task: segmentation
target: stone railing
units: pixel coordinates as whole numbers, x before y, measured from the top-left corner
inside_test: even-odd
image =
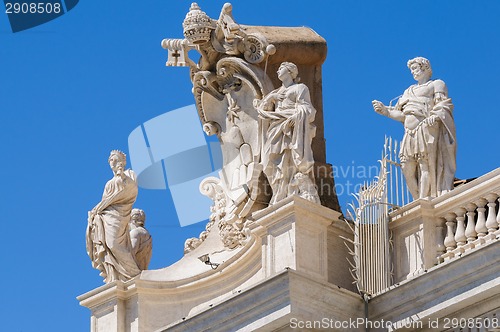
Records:
[[[498,202],[500,202],[500,191],[486,192],[465,205],[458,206],[444,216],[446,228],[446,236],[441,247],[437,249],[444,253],[440,257],[440,262],[462,255],[467,251],[478,247],[488,242],[496,240],[500,237],[500,212],[497,213],[498,209]]]
[[[394,268],[393,279],[394,283],[409,279],[421,274],[437,265],[453,260],[500,240],[500,214],[499,210],[500,188],[500,167],[437,198],[429,199],[419,199],[389,213],[389,228],[392,234],[393,250],[391,255]]]
[[[500,213],[499,209],[500,195],[500,168],[491,172],[455,189],[449,193],[433,200],[434,205],[438,219],[436,222],[437,232],[442,238],[438,238],[437,253],[437,264],[463,255],[470,251],[489,243],[500,239]]]

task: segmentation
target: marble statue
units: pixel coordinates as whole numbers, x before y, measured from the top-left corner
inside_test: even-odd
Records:
[[[308,200],[320,203],[315,181],[333,189],[331,193],[322,193],[323,203],[329,205],[329,198],[336,202],[333,181],[328,175],[324,152],[324,143],[321,137],[316,137],[316,127],[313,121],[321,123],[322,112],[312,107],[311,94],[321,106],[321,73],[320,66],[326,55],[326,42],[310,29],[296,28],[265,29],[237,24],[234,18],[231,4],[225,3],[217,19],[212,19],[194,2],[182,23],[184,39],[164,39],[161,44],[168,52],[167,66],[188,67],[193,87],[194,100],[202,126],[207,135],[216,135],[220,143],[222,155],[222,167],[218,175],[205,178],[200,184],[200,192],[213,201],[209,225],[214,224],[197,238],[188,239],[185,244],[185,254],[197,249],[210,232],[218,231],[221,241],[226,249],[235,249],[248,243],[247,220],[255,212],[263,209],[289,196],[298,195]],[[298,68],[307,70],[304,75],[306,85],[298,82]],[[190,59],[191,50],[199,54],[198,60]],[[277,79],[268,74],[280,67]],[[323,126],[317,126],[318,136],[322,135]],[[315,154],[317,160],[313,159],[313,143]],[[314,166],[319,178],[315,179]],[[308,42],[300,44],[307,37]]]
[[[403,123],[405,130],[399,155],[403,172],[409,189],[414,199],[429,197],[437,197],[453,189],[453,184],[456,167],[456,135],[452,111],[453,105],[448,93],[445,83],[441,80],[431,80],[432,70],[429,61],[421,56],[408,61],[408,67],[417,83],[405,90],[395,106],[387,106],[376,100],[372,102],[374,110],[378,113]]]
[[[129,229],[132,207],[136,199],[138,192],[135,173],[131,169],[125,170],[126,162],[126,157],[124,153],[114,149],[110,154],[108,161],[114,177],[106,183],[102,199],[88,214],[88,225],[86,233],[86,244],[87,252],[92,262],[92,266],[100,271],[105,283],[120,280],[124,281],[134,277],[139,274],[141,270],[133,257]]]
[[[273,194],[270,204],[273,204],[291,195],[296,194],[315,202],[320,202],[314,183],[313,170],[314,160],[311,145],[316,129],[313,123],[316,111],[311,103],[308,86],[298,82],[298,70],[295,64],[288,62],[283,62],[277,71],[278,77],[282,83],[281,87],[267,94],[261,101],[257,101],[257,110],[262,121],[262,151],[261,155],[264,172],[270,184]]]
[[[247,237],[243,229],[247,217],[253,212],[266,206],[269,198],[261,187],[260,140],[256,134],[259,130],[259,117],[253,105],[253,99],[260,99],[273,89],[273,84],[265,72],[266,61],[276,50],[274,45],[270,44],[262,33],[242,27],[234,21],[231,4],[226,3],[223,7],[218,20],[212,19],[194,2],[183,22],[184,39],[164,39],[161,44],[168,52],[167,66],[188,66],[193,84],[193,92],[200,119],[207,135],[216,135],[220,142],[223,162],[219,177],[211,177],[204,179],[200,185],[201,192],[213,200],[211,220],[217,225],[222,242],[230,249],[243,244]],[[185,251],[189,252],[204,242],[204,237],[186,242]],[[195,50],[200,56],[198,63],[189,58],[189,50]]]
[[[132,209],[131,214],[130,231],[130,235],[132,250],[133,255],[140,270],[147,270],[151,258],[152,252],[152,238],[150,234],[144,226],[146,217],[144,211],[140,209]]]

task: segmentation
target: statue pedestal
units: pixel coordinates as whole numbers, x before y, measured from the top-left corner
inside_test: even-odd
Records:
[[[100,287],[78,297],[80,304],[92,310],[91,331],[154,331],[201,330],[210,328],[217,330],[260,329],[271,330],[289,324],[292,319],[305,320],[328,318],[340,321],[355,317],[363,317],[363,302],[354,290],[346,261],[347,251],[340,236],[352,238],[349,228],[340,220],[338,212],[294,196],[253,214],[248,223],[251,233],[250,239],[243,247],[220,254],[210,240],[217,235],[217,227],[213,227],[206,243],[187,254],[178,262],[164,269],[145,271],[138,277],[125,283],[117,281]],[[196,258],[207,253],[212,263],[221,264],[214,270]]]

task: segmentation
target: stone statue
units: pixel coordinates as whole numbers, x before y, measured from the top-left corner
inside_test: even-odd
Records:
[[[233,16],[232,5],[226,2],[217,19],[212,19],[194,2],[182,23],[184,39],[164,39],[161,46],[168,51],[167,66],[189,67],[194,99],[200,120],[207,135],[216,135],[220,143],[222,155],[222,167],[218,174],[204,179],[200,184],[200,192],[213,200],[210,219],[214,226],[211,231],[207,229],[202,237],[186,240],[185,252],[189,253],[199,247],[210,232],[218,231],[221,241],[226,249],[234,249],[249,242],[247,221],[253,213],[294,194],[320,204],[316,183],[327,190],[322,193],[322,204],[340,210],[326,159],[324,144],[322,137],[322,109],[312,107],[311,95],[317,100],[321,100],[321,65],[326,55],[326,41],[309,28],[267,28],[237,24]],[[305,84],[298,84],[298,68],[306,69]],[[280,67],[278,79],[267,74],[275,71],[284,59],[288,60]],[[189,59],[194,50],[200,55],[198,59]],[[320,125],[317,130],[313,121]],[[283,86],[274,91],[279,84]]]
[[[296,194],[315,202],[320,202],[314,183],[313,165],[314,165],[313,153],[311,145],[316,129],[313,123],[316,111],[311,103],[308,87],[304,84],[298,83],[298,69],[295,64],[288,62],[283,62],[277,71],[278,77],[282,83],[281,87],[272,91],[261,100],[256,102],[256,107],[262,122],[262,150],[261,155],[264,172],[270,184],[273,194],[270,204],[273,204],[291,195]],[[301,186],[294,185],[294,179],[300,179]],[[303,176],[297,176],[300,172]]]
[[[104,282],[108,283],[117,280],[125,281],[138,275],[141,271],[133,257],[129,229],[132,206],[136,199],[138,192],[135,173],[131,170],[125,170],[126,162],[126,157],[124,153],[114,149],[110,154],[108,161],[114,175],[112,179],[106,183],[102,199],[88,214],[88,225],[86,235],[86,244],[87,252],[92,262],[92,266],[100,271],[100,275],[104,278]]]
[[[143,210],[139,209],[132,209],[131,213],[130,232],[130,236],[132,248],[132,252],[134,256],[138,266],[140,270],[147,270],[151,258],[152,252],[152,238],[149,232],[144,228],[145,220],[145,214]]]
[[[453,116],[453,105],[449,97],[445,83],[441,80],[431,80],[432,70],[429,61],[421,56],[408,61],[407,65],[417,83],[406,89],[394,107],[386,106],[380,101],[374,100],[372,104],[376,112],[403,123],[405,130],[399,155],[403,171],[409,190],[414,198],[436,197],[453,189],[453,184],[456,167],[456,137]]]
[[[243,229],[248,216],[253,212],[266,207],[270,197],[265,191],[261,179],[262,169],[260,162],[260,139],[256,134],[259,130],[259,118],[253,104],[253,99],[260,99],[274,88],[272,82],[265,72],[269,57],[275,53],[276,49],[260,31],[251,31],[235,22],[232,13],[232,4],[226,3],[223,7],[218,19],[212,19],[194,2],[182,23],[184,39],[164,39],[161,44],[168,52],[167,66],[188,66],[193,84],[193,94],[200,119],[207,135],[216,135],[220,143],[222,155],[222,168],[217,177],[208,177],[200,183],[200,192],[214,200],[212,215],[222,240],[231,250],[233,245],[242,245],[245,240]],[[204,240],[201,236],[198,241],[189,241],[185,247],[187,253],[192,250]],[[191,50],[198,52],[200,56],[196,62],[188,57]]]

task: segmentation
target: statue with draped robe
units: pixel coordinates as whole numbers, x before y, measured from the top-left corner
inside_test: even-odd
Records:
[[[262,122],[261,133],[262,142],[261,161],[263,165],[263,170],[267,178],[273,193],[269,204],[273,204],[291,195],[295,194],[315,202],[319,202],[319,197],[314,182],[314,175],[313,171],[314,161],[311,144],[317,130],[313,123],[316,111],[311,102],[308,86],[299,82],[297,65],[289,62],[283,62],[277,71],[278,77],[282,83],[282,86],[266,95],[262,100],[256,102],[256,107]]]
[[[453,189],[453,185],[456,168],[456,135],[453,114],[453,105],[448,93],[445,83],[441,80],[431,80],[432,72],[429,60],[421,56],[408,61],[408,67],[417,83],[405,90],[395,106],[386,106],[376,99],[372,102],[374,110],[378,113],[403,123],[405,131],[402,142],[399,156],[403,173],[410,191],[414,199],[429,197],[437,197]]]
[[[86,248],[94,268],[98,269],[106,284],[116,280],[126,281],[138,275],[141,271],[137,264],[132,252],[129,223],[131,219],[131,212],[138,193],[138,188],[135,173],[131,170],[125,170],[126,162],[126,157],[124,153],[114,149],[110,155],[108,161],[114,177],[106,183],[101,201],[88,213],[88,224],[86,234]]]

